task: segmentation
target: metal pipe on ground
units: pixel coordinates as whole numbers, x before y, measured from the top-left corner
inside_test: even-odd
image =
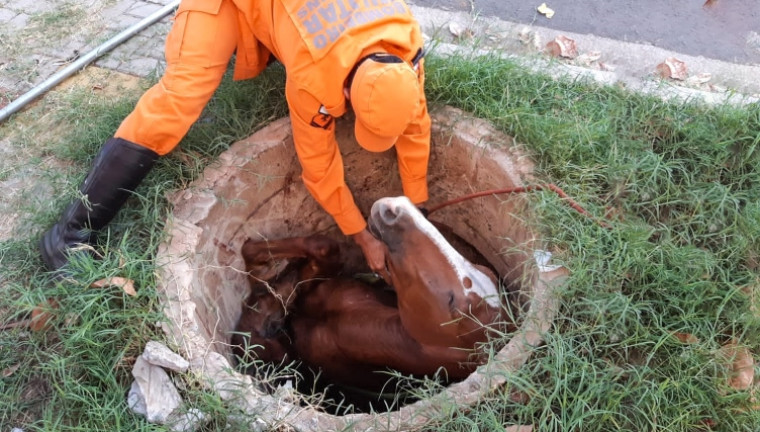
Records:
[[[65,68],[59,71],[5,107],[0,110],[0,124],[4,121],[36,98],[53,88],[72,75],[80,71],[85,67],[106,53],[137,34],[141,31],[157,22],[173,11],[178,7],[180,0],[175,0],[162,8],[135,24],[124,30],[86,54],[80,57]]]

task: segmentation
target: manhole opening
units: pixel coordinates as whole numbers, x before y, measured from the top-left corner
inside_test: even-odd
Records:
[[[304,411],[283,409],[292,399],[282,397],[282,388],[273,396],[261,391],[261,385],[245,375],[235,372],[230,340],[242,311],[241,306],[250,289],[240,249],[247,239],[266,240],[322,234],[345,241],[332,220],[311,197],[300,180],[300,167],[294,149],[289,122],[283,118],[232,146],[187,189],[173,196],[175,208],[167,224],[168,237],[159,250],[160,288],[169,322],[166,331],[194,367],[220,395],[257,412],[262,421],[289,422],[297,426],[305,417]],[[533,253],[542,246],[528,226],[529,212],[524,195],[498,196],[490,195],[441,209],[430,218],[443,223],[494,268],[523,310],[519,328],[488,367],[443,390],[444,397],[467,404],[504,382],[505,371],[514,370],[525,362],[553,317],[550,280],[536,265]],[[532,165],[508,137],[494,130],[489,124],[449,107],[432,115],[434,123],[428,179],[431,205],[479,191],[522,186],[531,179]],[[344,164],[346,181],[365,216],[376,199],[403,194],[394,151],[373,155],[357,147],[349,119],[338,122],[336,134]],[[344,424],[377,423],[372,417],[349,416],[345,419],[309,410],[309,428],[340,428]],[[387,428],[419,423],[419,410],[437,410],[426,400],[400,408]],[[360,253],[347,255],[346,268],[360,268],[364,263]]]

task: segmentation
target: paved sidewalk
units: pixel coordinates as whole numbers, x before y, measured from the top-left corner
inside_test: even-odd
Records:
[[[0,0],[0,108],[43,81],[75,59],[168,4],[171,0]],[[659,92],[688,98],[698,96],[717,103],[728,97],[737,99],[736,94],[749,95],[753,101],[760,95],[760,66],[710,60],[700,56],[689,56],[642,44],[634,44],[591,35],[568,35],[578,41],[581,54],[598,53],[602,58],[584,65],[582,61],[560,61],[560,70],[588,76],[606,84],[619,83],[637,91]],[[537,68],[545,71],[545,63],[541,63],[545,44],[563,32],[537,26],[529,26],[480,16],[476,10],[468,13],[417,6],[409,0],[426,33],[444,41],[467,45],[475,41],[485,47],[495,47],[510,55],[539,61]],[[161,73],[164,66],[163,51],[164,41],[171,24],[171,13],[164,19],[143,31],[95,62],[96,66],[140,77],[146,77]],[[654,75],[655,66],[670,56],[676,56],[685,61],[692,77],[711,75],[708,85],[671,81],[664,87]]]
[[[0,106],[4,105],[45,80],[72,61],[87,53],[112,37],[165,6],[171,0],[88,0],[84,1],[20,0],[0,0]],[[160,72],[164,66],[163,51],[164,41],[170,27],[171,13],[165,19],[143,31],[94,63],[97,66],[129,74],[146,77]]]

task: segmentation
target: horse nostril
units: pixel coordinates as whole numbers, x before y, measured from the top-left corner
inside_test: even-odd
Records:
[[[392,224],[396,221],[398,217],[397,208],[387,205],[383,207],[381,212],[381,216],[383,220],[386,224]]]
[[[263,334],[259,335],[266,338],[271,338],[276,336],[282,328],[282,324],[281,320],[270,320],[264,325]]]

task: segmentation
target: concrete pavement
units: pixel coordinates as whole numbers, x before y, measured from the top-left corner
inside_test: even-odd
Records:
[[[72,61],[93,49],[105,41],[168,4],[171,0],[94,0],[78,1],[36,0],[0,0],[0,107],[45,80]],[[142,77],[146,77],[161,71],[164,65],[163,44],[170,25],[170,16],[140,33],[95,62],[96,66]]]

